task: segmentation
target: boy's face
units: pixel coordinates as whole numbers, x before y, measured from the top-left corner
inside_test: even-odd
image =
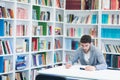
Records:
[[[89,50],[90,48],[90,46],[92,44],[89,43],[82,43],[80,44],[86,54]]]

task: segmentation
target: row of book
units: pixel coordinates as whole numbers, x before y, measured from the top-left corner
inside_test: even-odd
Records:
[[[41,7],[39,6],[32,6],[32,19],[35,20],[40,20],[40,11]]]
[[[13,46],[11,45],[13,45],[11,40],[0,40],[0,55],[11,54],[13,53]]]
[[[49,21],[50,21],[50,16],[51,18],[50,14],[50,11],[41,11],[40,16],[40,20]],[[37,14],[33,13],[34,14],[36,15]]]
[[[72,52],[66,51],[65,54],[65,62],[69,62],[67,63],[71,62],[71,61],[74,57],[74,52]]]
[[[87,10],[98,9],[99,4],[98,6],[98,4],[99,0],[66,0],[66,9],[77,10]]]
[[[47,10],[41,10],[41,7],[39,6],[33,6],[32,13],[32,19],[35,20],[39,20],[50,21],[51,17],[51,11]]]
[[[47,35],[52,35],[52,25],[48,25],[46,22],[47,26],[44,27],[43,25],[33,25],[32,30],[32,35],[35,36],[42,36],[46,34]]]
[[[55,35],[62,35],[63,33],[62,32],[62,28],[60,27],[55,27]]]
[[[78,40],[67,38],[69,39],[65,39],[65,49],[68,50],[75,50],[79,48],[80,46],[78,45],[80,45]],[[96,39],[92,39],[92,44],[96,46],[98,46],[98,40]]]
[[[32,66],[37,66],[44,65],[48,65],[52,64],[52,56],[50,55],[53,55],[49,52],[43,52],[39,53],[36,53],[32,55]]]
[[[62,40],[60,39],[54,39],[55,42],[54,47],[55,49],[59,49],[62,48]]]
[[[29,61],[28,56],[23,55],[19,55],[18,57],[17,55],[16,61],[16,65],[15,66],[16,70],[21,70],[27,68],[28,64],[28,59]]]
[[[98,39],[92,39],[92,44],[96,46],[97,48],[98,44]]]
[[[47,23],[43,23],[45,24],[45,26],[41,25],[40,26],[38,25],[33,25],[32,30],[32,35],[35,36],[41,36],[48,35],[52,35],[52,32],[53,28],[52,30],[53,26],[48,24]],[[62,35],[63,33],[62,32],[62,28],[60,27],[55,27],[55,35]],[[47,27],[46,25],[47,24]]]
[[[56,16],[56,21],[62,22],[63,20],[63,15],[59,13],[57,13]]]
[[[101,3],[102,9],[105,10],[119,10],[120,8],[120,0],[102,0]]]
[[[66,9],[77,10],[87,10],[100,9],[97,7],[99,7],[98,3],[99,5],[99,0],[66,0]],[[120,8],[120,1],[118,0],[101,0],[101,9],[106,10],[119,10]]]
[[[64,0],[56,0],[56,7],[59,8],[64,8]]]
[[[16,50],[15,48],[16,53],[21,53],[30,51],[29,50],[29,39],[22,38],[18,38],[17,40],[16,38]]]
[[[62,52],[60,51],[56,51],[54,54],[54,63],[61,62],[62,62],[63,58],[62,60]]]
[[[42,36],[47,35],[52,35],[52,25],[50,25],[45,22],[38,22],[38,24],[34,25],[33,24],[32,30],[32,34],[35,35],[44,35]]]
[[[120,24],[120,14],[102,14],[102,24]]]
[[[104,42],[102,49],[104,52],[119,53],[120,53],[120,45],[118,44],[110,44],[112,43],[106,44]]]
[[[17,13],[17,16],[16,14],[17,19],[28,19],[28,9],[20,7],[17,7],[17,11],[16,9]]]
[[[49,42],[49,39],[36,38],[32,38],[32,51],[47,50],[50,50],[52,45],[50,44],[52,44],[50,40]]]
[[[40,22],[36,25],[33,24],[32,31],[32,35],[36,36],[45,35],[52,35],[52,25],[47,24],[47,23]],[[0,31],[0,36],[12,36],[13,34],[13,28],[11,23],[13,22],[2,20],[4,19],[0,19],[0,26],[1,24]],[[29,32],[28,29],[28,25],[26,24],[20,24],[16,25],[16,36],[28,36]],[[62,34],[62,28],[60,27],[55,27],[55,35],[59,35]]]
[[[32,61],[33,66],[46,65],[46,53],[38,53],[40,54],[36,54],[32,56],[33,58],[33,63]]]
[[[4,57],[2,56],[0,56],[0,73],[8,72],[13,70],[12,64],[13,65],[11,60],[9,59],[4,59]]]
[[[41,38],[39,42],[40,42],[40,50],[50,50],[51,48],[51,44],[53,44],[49,41],[44,39],[42,40]]]
[[[27,75],[28,76],[27,72],[16,72],[15,75],[15,80],[27,80],[28,79]]]
[[[8,8],[1,6],[0,7],[0,18],[14,18],[14,13],[13,9]]]
[[[53,4],[52,0],[34,0],[34,2],[33,3],[46,6],[52,6],[53,5],[52,2]]]
[[[66,41],[65,45],[65,49],[70,50],[74,50],[78,49],[79,45],[79,41],[78,41],[71,39],[65,39],[65,43]]]
[[[6,21],[2,19],[0,19],[0,36],[12,36],[12,33],[13,29],[12,25],[10,21]]]
[[[72,37],[80,37],[83,33],[87,33],[87,34],[91,35],[92,38],[96,38],[97,36],[97,29],[95,28],[88,28],[84,30],[82,29],[84,28],[75,27],[73,28],[72,26],[71,28],[67,28],[67,30],[66,35]]]
[[[108,66],[108,68],[116,68],[120,69],[120,56],[118,55],[106,54],[106,62]]]
[[[18,24],[16,27],[16,36],[28,36],[29,32],[28,34],[28,25],[24,24]]]
[[[72,28],[67,28],[66,35],[72,37],[80,37],[81,35],[82,33],[83,35],[82,30],[81,28],[76,28],[70,27]]]
[[[80,16],[77,16],[73,14],[67,14],[67,23],[71,23],[84,24],[96,24],[97,22],[97,15],[96,14],[88,15],[82,16],[84,15]]]
[[[29,0],[16,0],[19,2],[29,3],[31,1]]]
[[[101,31],[101,37],[104,38],[120,38],[120,34],[118,33],[120,33],[120,29],[116,28],[112,29],[114,28],[102,28]]]
[[[0,80],[11,80],[10,76],[5,74],[6,75],[0,75]]]

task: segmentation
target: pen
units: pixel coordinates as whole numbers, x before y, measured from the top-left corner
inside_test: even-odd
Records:
[[[81,68],[80,66],[80,70],[85,70],[85,68]]]

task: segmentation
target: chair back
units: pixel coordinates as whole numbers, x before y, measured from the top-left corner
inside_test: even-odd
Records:
[[[37,75],[35,80],[67,80],[65,77],[53,75],[41,74],[39,74]]]

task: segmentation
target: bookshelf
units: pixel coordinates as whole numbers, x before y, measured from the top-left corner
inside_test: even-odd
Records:
[[[65,31],[67,31],[63,34],[65,34],[65,42],[64,44],[66,45],[64,49],[66,50],[64,52],[66,57],[65,60],[66,61],[68,62],[72,57],[74,50],[78,48],[74,48],[74,47],[78,47],[79,42],[79,38],[84,34],[90,34],[93,39],[94,45],[98,47],[98,48],[102,50],[102,51],[105,56],[106,61],[108,65],[108,68],[111,68],[120,69],[120,64],[119,53],[120,47],[119,49],[120,33],[119,35],[120,30],[119,23],[120,25],[119,10],[120,9],[119,4],[120,3],[118,0],[112,1],[114,0],[106,0],[108,1],[100,0],[66,0],[67,4],[66,3],[65,18]],[[68,45],[68,43],[72,43]],[[71,54],[72,52],[72,56]],[[96,6],[97,5],[99,6]],[[73,45],[74,44],[76,45]]]
[[[99,13],[100,15],[99,10],[99,4],[97,7],[98,1],[99,0],[95,0],[94,2],[91,0],[66,0],[66,7],[64,19],[65,19],[65,31],[64,36],[65,34],[64,38],[65,42],[64,44],[65,44],[64,50],[65,56],[64,60],[65,62],[69,62],[69,60],[73,57],[74,53],[74,52],[79,46],[79,41],[81,36],[85,34],[89,34],[93,38],[93,42],[92,42],[95,46],[99,46],[98,43],[100,41],[99,37],[99,33],[98,32],[100,28],[98,27],[100,26],[99,23]]]
[[[53,47],[54,43],[53,32],[55,21],[54,23],[55,19],[54,21],[55,16],[53,15],[55,15],[54,6],[54,0],[35,0],[37,1],[33,1],[32,8],[32,29],[31,44],[32,44],[31,47],[31,62],[32,60],[31,67],[31,72],[30,70],[31,76],[31,80],[35,80],[35,76],[38,74],[37,71],[43,69],[50,68],[48,67],[53,67],[53,60],[54,56],[53,58],[54,52],[53,54],[54,45]]]
[[[57,66],[63,64],[63,53],[64,55],[63,50],[63,45],[64,47],[63,43],[64,37],[63,39],[64,33],[64,16],[65,4],[65,0],[55,0],[55,20],[54,35],[54,66]]]
[[[1,66],[0,75],[2,75],[3,78],[7,78],[12,80],[13,78],[14,80],[15,68],[14,70],[15,65],[14,60],[14,46],[15,48],[14,44],[15,40],[15,34],[14,36],[15,30],[15,13],[14,15],[15,9],[15,2],[13,1],[8,2],[10,1],[0,1],[0,26],[1,24],[0,29],[0,43],[1,49],[0,47],[1,51],[0,59],[1,63],[0,61],[1,65],[0,66]]]
[[[104,54],[106,55],[105,58],[106,56],[106,61],[108,65],[108,68],[120,69],[120,57],[119,59],[120,55],[118,54],[120,54],[119,50],[120,50],[119,46],[120,36],[118,33],[120,32],[120,17],[119,12],[120,6],[119,4],[120,2],[116,0],[115,1],[111,0],[109,2],[109,0],[105,2],[106,1],[102,0],[101,11],[100,10],[101,14],[101,25],[100,23],[101,27],[101,44],[102,42],[101,49],[102,49]]]
[[[5,80],[35,80],[35,76],[39,73],[37,71],[44,69],[47,69],[52,67],[57,66],[63,62],[63,38],[64,34],[63,30],[64,26],[64,12],[65,0],[0,0],[0,64],[1,62],[0,68],[1,66],[0,73],[0,79]]]
[[[107,6],[103,4],[105,4],[104,0],[87,0],[88,1],[89,5],[88,7],[85,6],[85,2],[86,0],[81,0],[83,2],[80,2],[77,0],[0,0],[0,64],[0,79],[19,80],[21,75],[25,80],[35,80],[35,76],[38,74],[37,71],[53,67],[64,64],[65,62],[70,60],[74,52],[78,47],[79,45],[79,41],[80,37],[84,34],[89,34],[92,36],[93,40],[93,44],[102,49],[103,53],[105,54],[106,60],[109,65],[110,68],[120,68],[119,63],[120,65],[120,57],[119,59],[120,47],[119,43],[120,41],[120,27],[119,25],[120,23],[119,6],[114,7],[113,5],[113,4],[110,4],[109,0],[106,2]],[[78,1],[74,5],[70,3],[74,3],[74,1]],[[117,3],[116,0],[114,4],[118,4]],[[71,7],[70,5],[74,6],[76,7]],[[109,16],[110,20],[107,20]],[[113,7],[108,6],[109,4]],[[115,58],[117,58],[116,62]],[[115,65],[113,64],[115,61]],[[92,6],[91,8],[89,7]],[[110,51],[109,49],[110,46]]]

